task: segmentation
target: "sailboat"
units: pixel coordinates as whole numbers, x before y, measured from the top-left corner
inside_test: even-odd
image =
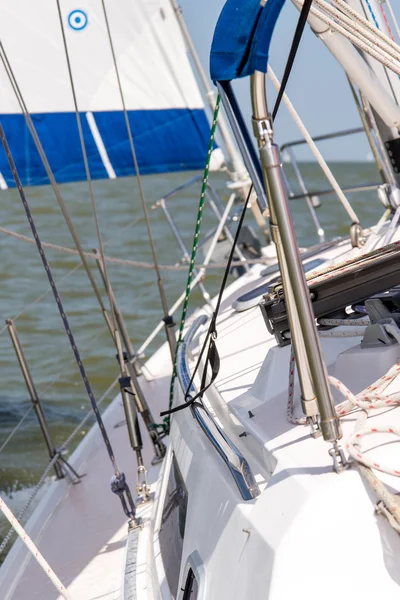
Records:
[[[121,368],[120,393],[68,460],[54,452],[50,463],[63,471],[49,487],[26,524],[21,525],[2,499],[0,507],[20,535],[0,568],[1,598],[95,598],[209,600],[263,598],[398,598],[400,583],[399,465],[395,437],[400,435],[399,394],[400,336],[399,323],[399,138],[400,48],[391,34],[397,20],[388,1],[388,16],[379,0],[292,0],[301,13],[281,85],[268,63],[269,44],[284,1],[227,0],[217,24],[211,51],[211,76],[218,90],[211,130],[179,331],[175,331],[167,309],[164,321],[168,341],[142,366],[128,347],[105,269],[104,276],[114,320],[111,325]],[[383,216],[375,226],[364,229],[285,92],[306,21],[346,71],[382,181],[376,188]],[[199,242],[198,236],[221,101],[252,184],[240,175],[234,183],[241,189],[242,205],[219,294],[186,319]],[[273,122],[282,101],[294,118],[348,216],[348,236],[299,249],[289,208],[290,188],[283,173]],[[268,218],[274,250],[246,263],[248,268],[234,282],[227,284],[247,206],[255,192],[259,217]],[[21,180],[5,126],[0,133],[8,163],[0,163],[4,181],[11,186],[11,172],[31,223],[24,185],[33,176],[25,163]],[[258,154],[230,82],[249,76],[253,126]],[[87,104],[112,166],[118,168],[101,125],[100,106]],[[293,165],[314,223],[318,192],[307,190],[297,162]],[[84,15],[67,12],[60,19],[71,27],[68,36],[86,28]],[[280,92],[274,110],[270,110],[267,74]],[[34,225],[33,232],[52,288],[56,286]],[[113,474],[111,495],[104,472],[109,457],[114,466],[119,462]],[[63,306],[58,307],[72,346],[76,350]],[[213,238],[214,248],[224,227],[229,205]],[[137,498],[127,483],[137,469]],[[151,416],[160,412],[166,420],[158,424]],[[148,436],[141,435],[137,413]]]

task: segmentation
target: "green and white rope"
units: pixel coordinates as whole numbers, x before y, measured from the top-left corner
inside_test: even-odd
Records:
[[[203,178],[199,204],[194,235],[189,267],[184,300],[174,361],[170,387],[169,404],[169,410],[172,406],[174,393],[174,388],[177,372],[176,366],[178,349],[183,339],[183,332],[185,324],[191,291],[191,285],[194,273],[196,256],[199,242],[199,237],[202,219],[209,174],[210,165],[220,105],[220,97],[218,93],[214,111],[209,141],[206,161]],[[163,428],[169,432],[170,418],[168,415],[164,420]]]

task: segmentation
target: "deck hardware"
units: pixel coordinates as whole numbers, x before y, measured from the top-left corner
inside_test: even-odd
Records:
[[[137,490],[139,496],[142,503],[150,500],[150,488],[148,484],[147,477],[147,470],[143,465],[139,465],[137,471],[138,475],[138,479]]]
[[[132,449],[135,450],[137,462],[137,493],[145,502],[149,497],[149,489],[147,485],[147,472],[144,466],[142,453],[143,445],[141,433],[138,419],[137,398],[132,386],[131,377],[128,375],[119,378],[119,381],[128,430],[129,438]]]
[[[248,413],[249,418],[253,418],[255,416],[252,412],[252,411],[249,410]]]
[[[58,453],[51,436],[46,418],[35,386],[28,366],[27,362],[18,334],[15,324],[12,320],[6,320],[7,329],[11,339],[24,380],[34,408],[39,424],[49,455],[52,460]],[[60,462],[61,456],[54,462],[54,467],[57,479],[61,479],[65,477],[63,467]],[[79,480],[79,476],[63,458],[62,460],[76,476]]]
[[[128,387],[132,388],[132,393],[129,389],[125,389],[125,392],[129,394],[133,393],[134,402],[135,402],[137,410],[141,415],[154,447],[155,455],[152,462],[153,465],[162,460],[166,452],[166,448],[157,429],[153,416],[143,393],[136,373],[131,361],[125,351],[122,354],[124,362],[124,370],[127,375]],[[116,355],[118,361],[120,356]]]
[[[244,437],[248,437],[246,436],[248,435],[246,431],[244,431],[240,434],[239,435],[240,438]]]
[[[319,420],[318,415],[313,415],[315,416],[311,416],[307,417],[307,422],[310,428],[310,433],[313,438],[321,437],[322,433]]]
[[[350,467],[350,463],[346,459],[344,452],[341,446],[335,441],[332,447],[329,451],[329,453],[333,460],[333,468],[336,473],[340,473]]]
[[[365,239],[361,225],[358,223],[353,223],[350,228],[350,237],[351,243],[353,248],[358,248],[362,247],[365,243]]]

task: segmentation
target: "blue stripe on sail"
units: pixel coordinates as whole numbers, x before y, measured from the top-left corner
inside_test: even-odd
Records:
[[[169,109],[167,110],[147,110],[129,111],[129,119],[134,137],[135,147],[141,173],[146,174],[199,169],[204,167],[210,128],[203,109]],[[75,113],[48,113],[31,115],[40,139],[56,179],[59,183],[86,179]],[[0,121],[3,127],[23,185],[34,185],[45,184],[49,182],[39,156],[22,114],[0,114]],[[92,112],[112,166],[117,176],[126,176],[135,174],[132,160],[123,111],[109,111],[105,112]],[[91,177],[95,179],[107,178],[107,174],[88,125],[85,113],[81,113],[82,127],[88,155]],[[0,148],[0,171],[9,186],[14,186],[14,181],[3,149]]]

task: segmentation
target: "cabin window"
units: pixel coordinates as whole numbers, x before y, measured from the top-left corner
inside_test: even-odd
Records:
[[[180,570],[182,558],[183,541],[185,530],[188,496],[187,491],[175,457],[173,455],[163,510],[160,530],[159,533],[159,541],[164,568],[172,599],[177,597]],[[191,600],[193,595],[187,597]]]
[[[198,583],[196,578],[192,569],[189,569],[184,589],[184,593],[182,599],[183,600],[197,600],[198,596]]]

